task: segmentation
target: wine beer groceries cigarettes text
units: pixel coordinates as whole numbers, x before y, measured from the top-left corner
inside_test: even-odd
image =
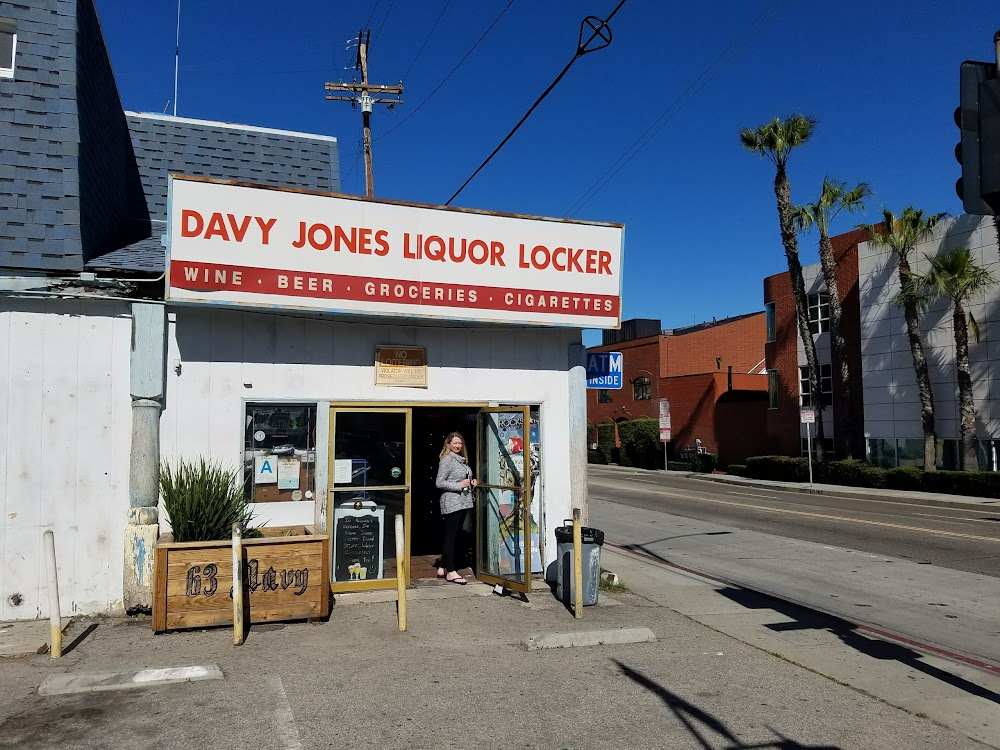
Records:
[[[167,300],[397,316],[609,329],[620,327],[621,271],[624,229],[622,225],[526,217],[254,186],[172,175],[169,182],[167,244]]]

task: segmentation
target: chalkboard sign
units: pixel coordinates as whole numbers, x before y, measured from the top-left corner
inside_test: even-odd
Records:
[[[354,503],[338,506],[335,511],[334,550],[334,580],[338,582],[378,579],[382,578],[383,548],[383,530],[384,506],[377,506],[369,502],[363,505],[367,507],[356,508]]]

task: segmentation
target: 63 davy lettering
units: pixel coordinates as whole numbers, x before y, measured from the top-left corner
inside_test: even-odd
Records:
[[[276,570],[271,565],[264,573],[259,573],[259,563],[257,559],[251,559],[246,563],[245,578],[249,592],[253,593],[259,589],[264,592],[283,590],[293,587],[295,596],[302,596],[308,588],[309,568]],[[188,570],[186,576],[185,594],[188,598],[199,596],[212,597],[218,592],[218,566],[210,563],[204,566],[192,565]],[[232,598],[233,590],[230,586],[228,597]]]

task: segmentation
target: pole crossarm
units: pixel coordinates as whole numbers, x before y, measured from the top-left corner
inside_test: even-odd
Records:
[[[402,81],[397,85],[385,85],[368,83],[368,75],[367,54],[371,36],[370,31],[366,34],[363,29],[358,36],[358,47],[355,68],[361,72],[361,80],[350,83],[338,82],[325,82],[326,92],[340,92],[354,96],[338,96],[327,93],[326,100],[351,102],[353,106],[361,105],[363,124],[363,147],[365,160],[366,192],[367,197],[374,197],[374,185],[372,159],[370,119],[373,105],[379,104],[386,105],[391,109],[403,102],[400,97],[403,92]],[[395,98],[382,98],[387,95],[395,95]]]
[[[401,84],[392,86],[367,84],[361,83],[339,83],[325,82],[325,89],[328,91],[348,91],[358,93],[365,91],[373,93],[382,93],[395,94],[399,95],[403,93],[403,87]]]

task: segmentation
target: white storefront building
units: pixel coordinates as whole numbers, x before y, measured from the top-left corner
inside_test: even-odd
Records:
[[[586,503],[585,386],[581,329],[619,326],[623,227],[616,225],[534,218],[172,177],[165,240],[166,278],[164,299],[96,299],[89,295],[5,296],[0,307],[0,350],[4,356],[0,420],[5,426],[0,468],[5,480],[1,619],[29,619],[47,614],[41,530],[55,531],[63,612],[75,614],[141,609],[152,570],[152,545],[167,521],[151,507],[158,464],[203,457],[243,469],[259,523],[274,526],[310,524],[334,537],[330,573],[333,592],[394,586],[398,567],[391,541],[394,516],[405,517],[408,583],[417,585],[440,553],[440,521],[433,475],[445,433],[463,432],[481,482],[475,520],[468,531],[469,565],[480,579],[523,590],[555,557],[554,528]],[[337,554],[337,520],[352,511],[376,517],[384,544],[363,578]]]

